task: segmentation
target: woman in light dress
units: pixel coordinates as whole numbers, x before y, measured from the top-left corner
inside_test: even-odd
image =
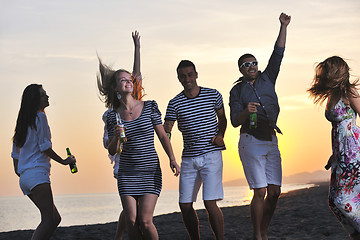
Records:
[[[360,239],[360,138],[360,129],[356,124],[356,117],[360,112],[360,97],[356,89],[358,80],[352,83],[348,80],[350,79],[349,66],[341,57],[335,56],[328,58],[317,65],[314,80],[311,87],[308,91],[314,99],[314,103],[320,103],[327,100],[325,115],[332,125],[332,153],[327,166],[331,167],[331,177],[329,193],[329,207],[353,239]]]

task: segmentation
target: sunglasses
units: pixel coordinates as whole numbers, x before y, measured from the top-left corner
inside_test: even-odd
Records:
[[[244,67],[249,68],[252,64],[254,67],[258,65],[258,62],[257,61],[254,61],[250,62],[243,62],[240,67],[240,68]]]

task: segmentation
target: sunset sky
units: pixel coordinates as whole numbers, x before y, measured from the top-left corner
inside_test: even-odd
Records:
[[[131,1],[69,0],[56,1],[40,0],[0,0],[0,73],[2,86],[0,90],[1,131],[0,144],[0,195],[22,195],[12,164],[11,153],[11,141],[23,91],[26,86],[32,83],[42,84],[50,97],[50,105],[46,111],[52,135],[53,149],[63,157],[67,156],[64,148],[68,147],[77,158],[79,173],[70,174],[69,167],[52,162],[51,177],[53,192],[57,194],[76,193],[116,192],[116,182],[112,174],[112,166],[102,145],[103,124],[101,117],[106,107],[99,97],[96,82],[98,67],[97,54],[108,64],[116,68],[132,69],[133,53],[132,31],[139,30],[141,37],[141,71],[144,78],[145,100],[156,99],[164,118],[167,102],[183,89],[176,76],[176,67],[180,60],[188,59],[194,62],[198,70],[198,85],[217,89],[223,96],[228,123],[225,139],[227,150],[223,152],[224,166],[224,182],[244,177],[242,166],[237,151],[239,128],[233,128],[230,123],[229,106],[229,92],[234,82],[239,76],[237,61],[240,55],[249,52],[257,57],[260,71],[264,69],[272,51],[280,26],[278,18],[282,11],[292,16],[289,26],[285,54],[276,86],[281,110],[277,124],[285,135],[278,135],[279,145],[283,160],[283,175],[286,176],[306,171],[311,172],[322,169],[331,153],[330,124],[324,117],[324,106],[314,106],[306,91],[312,81],[315,64],[330,56],[338,55],[346,59],[354,76],[360,77],[360,4],[358,0],[329,1],[313,0],[285,0],[263,1],[225,0],[221,1],[207,0],[192,1],[186,0]],[[156,146],[162,168],[164,189],[178,189],[178,180],[172,174],[164,151],[156,138]],[[173,130],[172,142],[178,164],[181,160],[182,142],[181,135],[176,126]]]

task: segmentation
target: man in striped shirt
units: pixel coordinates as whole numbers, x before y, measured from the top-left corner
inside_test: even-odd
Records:
[[[177,67],[177,72],[178,78],[184,89],[184,90],[169,101],[166,113],[164,127],[167,133],[171,132],[174,122],[178,120],[178,129],[182,132],[184,149],[183,148],[179,188],[179,203],[184,223],[191,239],[200,239],[199,227],[199,223],[196,212],[193,207],[198,192],[203,182],[203,196],[204,204],[209,216],[209,221],[216,239],[224,239],[224,221],[222,213],[220,209],[215,201],[223,199],[222,172],[223,167],[221,151],[225,149],[225,145],[223,140],[227,122],[225,115],[222,96],[217,90],[198,86],[197,83],[198,74],[194,64],[190,61],[186,60],[182,60]]]

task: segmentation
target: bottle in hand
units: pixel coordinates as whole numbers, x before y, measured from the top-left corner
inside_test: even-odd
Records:
[[[71,172],[71,173],[75,173],[79,171],[78,170],[76,164],[77,163],[73,163],[69,164]],[[71,157],[71,153],[69,149],[70,148],[66,148],[68,158],[70,155]]]
[[[257,127],[257,114],[255,113],[251,113],[249,116],[250,123],[249,128],[252,129],[256,129]]]
[[[117,153],[120,154],[122,152],[123,146],[124,143],[127,142],[127,138],[125,132],[125,128],[123,124],[119,124],[120,129],[120,133],[117,147]]]

